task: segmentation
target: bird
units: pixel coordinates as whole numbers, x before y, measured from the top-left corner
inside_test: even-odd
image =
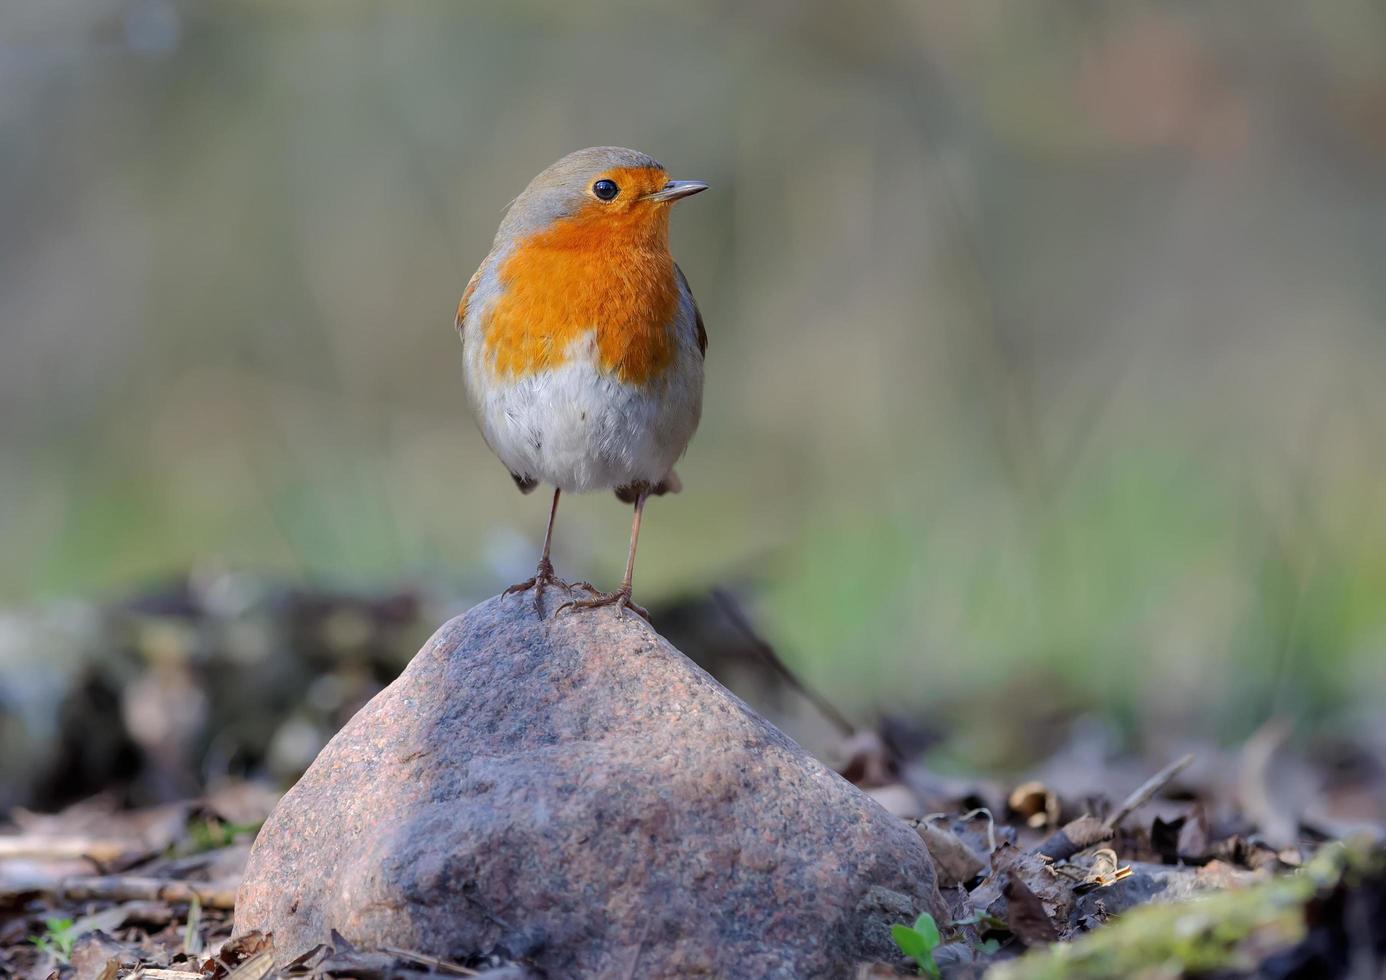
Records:
[[[464,379],[471,407],[484,439],[525,495],[543,483],[554,487],[542,552],[534,576],[505,590],[504,596],[533,590],[534,608],[542,619],[545,587],[586,590],[592,597],[565,601],[555,612],[614,606],[620,616],[629,610],[649,620],[649,613],[631,599],[634,565],[643,512],[648,498],[682,490],[674,465],[685,452],[701,418],[707,334],[689,283],[669,251],[669,221],[672,204],[709,188],[701,181],[670,179],[665,167],[647,153],[604,145],[571,152],[538,174],[508,207],[489,252],[463,291],[454,322],[462,342]],[[556,576],[550,554],[560,494],[611,491],[633,511],[625,575],[618,589],[604,593],[586,582],[567,583]]]

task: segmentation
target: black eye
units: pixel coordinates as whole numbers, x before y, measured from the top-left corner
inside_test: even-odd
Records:
[[[592,189],[594,195],[603,201],[612,201],[619,193],[619,188],[614,181],[607,179],[601,179],[594,183]]]

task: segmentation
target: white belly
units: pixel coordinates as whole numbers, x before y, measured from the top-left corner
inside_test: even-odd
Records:
[[[697,426],[701,406],[702,358],[698,350],[679,343],[673,363],[663,378],[643,386],[628,385],[597,367],[595,333],[573,344],[566,363],[559,368],[516,379],[498,378],[486,360],[481,339],[466,338],[464,350],[467,386],[480,428],[489,446],[512,473],[553,485],[566,492],[605,490],[638,482],[656,484],[665,477],[685,450]]]

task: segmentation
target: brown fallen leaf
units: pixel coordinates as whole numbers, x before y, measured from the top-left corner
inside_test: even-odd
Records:
[[[1210,848],[1210,828],[1206,810],[1202,804],[1195,804],[1188,819],[1180,830],[1177,843],[1176,854],[1180,861],[1193,864],[1200,864],[1208,860]]]
[[[926,820],[916,824],[915,829],[927,847],[939,873],[938,884],[942,887],[949,887],[970,882],[983,872],[986,866],[973,850],[950,830]]]
[[[1030,827],[1036,829],[1057,824],[1060,813],[1060,805],[1057,795],[1041,782],[1031,781],[1022,784],[1013,790],[1008,799],[1008,807]]]
[[[78,980],[103,980],[108,977],[113,978],[119,969],[136,966],[141,960],[141,953],[137,948],[118,941],[103,931],[95,930],[81,936],[74,944],[70,959],[70,964]]]
[[[1037,848],[1037,853],[1055,862],[1067,861],[1076,854],[1098,843],[1111,839],[1114,832],[1093,815],[1085,813],[1053,833]]]
[[[1036,853],[1020,849],[1009,843],[1002,843],[991,856],[993,871],[969,896],[973,905],[978,911],[1006,919],[1004,888],[1010,878],[1022,880],[1026,887],[1044,903],[1046,914],[1053,920],[1067,922],[1075,899],[1074,890],[1070,878],[1058,875],[1054,865]]]
[[[1059,933],[1040,899],[1017,874],[1008,874],[1002,893],[1006,901],[1006,914],[1005,919],[1008,928],[1022,944],[1028,947],[1039,946],[1058,941]]]
[[[842,753],[846,760],[839,770],[840,774],[850,782],[864,789],[889,785],[898,781],[898,766],[893,755],[879,733],[873,730],[861,730],[853,733],[843,744]]]
[[[1114,876],[1120,866],[1120,860],[1116,851],[1111,848],[1103,848],[1094,852],[1093,859],[1090,865],[1087,880],[1096,881]]]
[[[1084,879],[1074,887],[1074,894],[1081,896],[1101,888],[1107,887],[1130,876],[1132,872],[1130,865],[1122,866],[1116,852],[1108,847],[1095,852],[1092,862]]]
[[[234,936],[223,943],[210,962],[214,966],[218,965],[224,969],[229,970],[253,958],[263,952],[273,950],[271,937],[261,932],[254,930]]]
[[[1236,834],[1218,841],[1210,850],[1210,857],[1219,861],[1253,870],[1278,870],[1281,865],[1279,853],[1263,841],[1251,839]]]

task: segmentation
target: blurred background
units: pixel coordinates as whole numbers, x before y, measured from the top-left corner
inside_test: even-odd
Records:
[[[676,209],[673,247],[699,298],[710,336],[704,423],[680,471],[687,492],[651,505],[637,572],[637,597],[683,623],[713,586],[730,586],[790,667],[859,723],[899,713],[938,733],[936,766],[1017,770],[1041,750],[1056,719],[1096,718],[1118,745],[1189,736],[1233,746],[1271,718],[1287,720],[1296,739],[1386,738],[1386,189],[1386,9],[1371,0],[1229,4],[896,0],[854,10],[832,0],[676,3],[49,0],[0,5],[0,597],[0,738],[30,761],[66,740],[88,755],[116,749],[72,726],[120,713],[153,744],[183,745],[178,710],[139,711],[141,696],[187,711],[206,736],[190,765],[229,757],[230,727],[255,728],[245,710],[212,727],[188,661],[260,697],[342,706],[340,675],[313,687],[327,654],[289,684],[266,637],[251,622],[279,591],[330,590],[352,614],[316,624],[355,650],[384,622],[405,657],[443,616],[532,573],[547,502],[518,494],[468,418],[452,313],[508,202],[537,171],[575,147],[608,143],[638,147],[714,190]],[[555,544],[559,574],[612,584],[624,563],[629,513],[607,494],[565,501]],[[307,759],[325,736],[308,727],[277,735]],[[189,626],[191,608],[217,611],[217,644]],[[9,801],[61,797],[13,789]],[[389,678],[376,664],[362,690]]]

